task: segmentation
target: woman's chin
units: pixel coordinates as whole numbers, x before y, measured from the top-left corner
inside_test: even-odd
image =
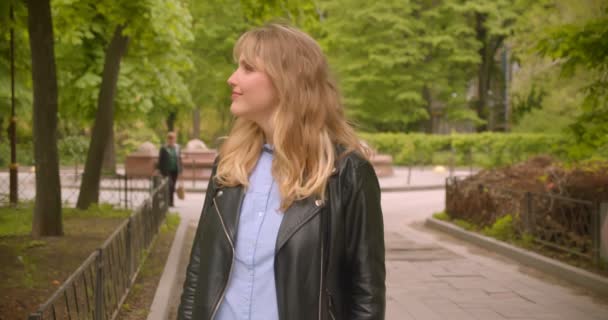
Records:
[[[243,110],[241,110],[237,104],[236,106],[234,102],[233,102],[230,107],[230,111],[233,116],[238,117],[242,116],[243,114]]]

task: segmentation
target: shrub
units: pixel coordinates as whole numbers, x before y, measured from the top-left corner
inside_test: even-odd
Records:
[[[492,226],[484,228],[483,233],[488,236],[504,241],[513,241],[516,237],[516,233],[515,229],[513,225],[513,218],[511,214],[504,215],[506,216],[498,218]]]
[[[433,217],[438,220],[447,221],[451,220],[450,219],[450,218],[446,212],[444,211],[442,212],[440,212],[433,214]]]
[[[456,165],[471,165],[486,168],[498,167],[515,163],[536,155],[545,154],[560,158],[565,157],[564,147],[567,143],[565,137],[557,135],[547,134],[513,133],[488,133],[470,134],[431,135],[418,133],[364,133],[360,136],[379,152],[391,155],[395,164],[402,165],[446,165],[452,162]]]

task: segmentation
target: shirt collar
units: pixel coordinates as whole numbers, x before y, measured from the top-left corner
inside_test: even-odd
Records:
[[[273,153],[274,147],[271,145],[267,143],[264,143],[263,146],[263,151],[267,152],[271,154]]]

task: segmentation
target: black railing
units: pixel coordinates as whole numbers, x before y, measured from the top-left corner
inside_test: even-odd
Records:
[[[133,177],[122,174],[102,175],[100,183],[99,203],[107,203],[119,208],[133,209],[139,206],[148,196],[153,185],[152,181],[153,177]],[[62,189],[62,201],[69,205],[73,205],[77,202],[81,182],[82,174],[69,170],[60,172],[61,187]],[[35,172],[22,172],[18,175],[18,198],[20,202],[34,201],[36,192],[35,181]],[[4,172],[0,172],[0,206],[9,206],[9,176]]]
[[[600,203],[566,197],[548,193],[535,193],[489,185],[468,183],[456,177],[446,179],[446,211],[450,217],[462,219],[483,226],[488,222],[509,214],[513,215],[513,224],[519,236],[531,235],[537,243],[590,260],[596,266],[600,266]]]
[[[148,193],[149,195],[130,217],[121,224],[106,241],[83,262],[78,268],[40,308],[29,315],[28,320],[59,319],[78,319],[111,320],[115,319],[120,308],[139,272],[142,259],[145,255],[166,216],[168,209],[168,181],[157,176],[154,180],[154,188]]]

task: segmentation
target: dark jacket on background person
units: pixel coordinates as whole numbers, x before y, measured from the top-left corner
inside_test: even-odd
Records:
[[[171,170],[170,165],[170,155],[169,146],[165,145],[160,148],[159,153],[158,164],[158,168],[160,172],[163,176],[168,176]],[[175,144],[175,148],[177,164],[177,174],[181,173],[182,169],[181,152],[179,145]]]
[[[340,319],[348,320],[384,319],[385,309],[385,257],[383,219],[380,204],[380,191],[377,178],[372,165],[354,152],[337,161],[336,169],[328,181],[328,195],[325,202],[310,197],[293,203],[286,211],[278,233],[275,252],[275,279],[279,319],[285,320]],[[208,320],[214,317],[225,294],[233,264],[240,209],[244,196],[243,187],[219,187],[211,178],[192,249],[178,313],[178,320]]]

